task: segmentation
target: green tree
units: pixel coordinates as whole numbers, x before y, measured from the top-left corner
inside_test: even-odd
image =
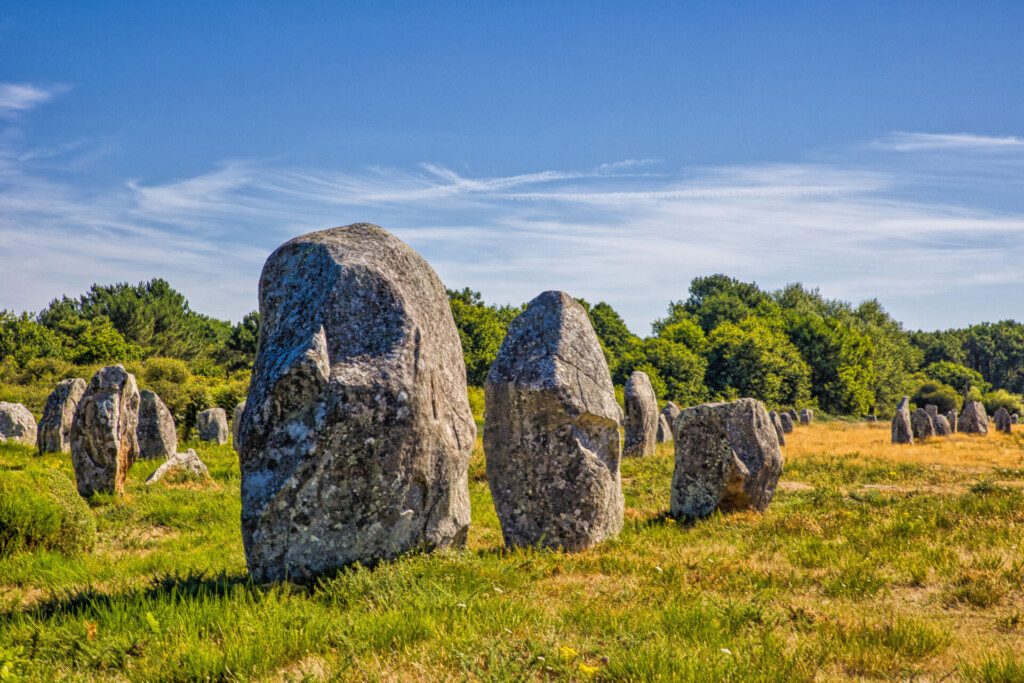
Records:
[[[35,358],[64,358],[64,348],[60,336],[51,330],[38,323],[27,313],[18,315],[5,311],[0,311],[0,360],[11,357],[17,365],[22,366]]]
[[[506,333],[509,324],[522,309],[505,306],[500,307],[486,305],[479,292],[465,288],[461,290],[447,290],[450,305],[460,337],[466,366],[468,384],[475,386],[483,386],[491,365],[496,357]]]
[[[979,372],[963,365],[949,361],[937,361],[924,368],[923,372],[928,377],[951,387],[958,392],[962,392],[972,386],[983,392],[987,392],[991,388]]]
[[[805,404],[810,398],[810,370],[798,351],[779,328],[757,317],[749,317],[739,323],[726,322],[717,326],[708,337],[709,346],[707,376],[707,388],[713,394],[724,398],[753,397],[773,406]]]

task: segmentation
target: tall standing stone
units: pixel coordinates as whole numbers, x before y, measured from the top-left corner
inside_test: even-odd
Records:
[[[987,435],[988,431],[988,417],[984,405],[979,401],[969,401],[964,406],[959,419],[958,431],[962,433],[972,434]]]
[[[96,493],[122,493],[127,473],[139,454],[137,432],[140,397],[135,378],[120,365],[101,368],[92,378],[77,408],[71,431],[71,453],[78,491],[84,498]]]
[[[1011,419],[1010,414],[1005,407],[1001,407],[995,412],[993,417],[997,431],[1003,432],[1008,434],[1012,432]]]
[[[911,422],[914,439],[924,439],[930,437],[935,436],[935,426],[932,418],[925,409],[917,408],[911,415]]]
[[[780,416],[776,411],[769,411],[769,417],[774,429],[775,429],[780,446],[785,444],[785,433]]]
[[[793,432],[795,425],[792,417],[788,411],[780,414],[779,417],[780,424],[785,435]]]
[[[238,428],[241,421],[241,416],[244,410],[245,404],[245,400],[236,405],[233,414],[231,426],[232,434],[232,444],[234,449],[238,452]]]
[[[894,444],[914,444],[914,435],[909,406],[910,399],[905,395],[898,405],[892,421],[891,436],[891,442]]]
[[[20,403],[0,402],[0,441],[11,441],[31,446],[37,444],[37,425],[34,417],[27,407]]]
[[[169,410],[159,396],[152,391],[141,390],[140,397],[139,417],[137,431],[139,446],[139,458],[144,459],[166,459],[176,454],[178,442],[176,428],[173,418]]]
[[[226,412],[223,408],[215,407],[199,412],[196,417],[196,425],[198,434],[201,441],[223,445],[227,443],[229,433]]]
[[[312,577],[358,561],[368,564],[412,550],[465,545],[470,519],[467,464],[477,434],[467,395],[464,359],[445,289],[431,267],[409,247],[378,226],[358,224],[304,235],[282,245],[267,260],[260,279],[260,337],[248,396],[238,429],[241,476],[243,542],[250,573],[259,581]]]
[[[88,386],[83,378],[69,378],[59,382],[47,399],[38,427],[37,438],[37,448],[40,453],[55,452],[71,452],[70,433],[72,424],[77,406]]]
[[[957,433],[958,429],[958,415],[956,409],[952,409],[946,413],[946,418],[950,428],[950,433],[953,434]]]
[[[620,457],[619,430],[621,415],[604,355],[584,308],[565,292],[547,291],[535,298],[511,324],[486,380],[484,447],[488,481],[507,546],[543,546],[573,550],[582,550],[617,534],[622,528],[624,507],[619,470]]]
[[[683,410],[676,426],[675,463],[671,493],[671,512],[674,516],[692,519],[707,517],[717,508],[726,511],[740,509],[764,510],[772,499],[782,470],[783,460],[774,428],[763,405],[755,399],[745,398],[733,402],[704,404]]]
[[[625,386],[625,443],[623,455],[630,457],[641,457],[653,455],[655,451],[658,421],[657,399],[648,375],[642,371],[633,371]]]

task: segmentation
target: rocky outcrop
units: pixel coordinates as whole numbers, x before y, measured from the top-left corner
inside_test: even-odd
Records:
[[[27,407],[20,403],[0,402],[0,441],[9,441],[31,446],[37,444],[37,425],[34,417]]]
[[[914,433],[909,406],[910,398],[905,396],[898,405],[892,421],[891,436],[891,442],[894,444],[914,444]]]
[[[139,446],[139,458],[144,459],[166,459],[176,454],[178,442],[176,428],[173,418],[169,410],[157,394],[143,389],[140,393],[140,402],[137,435]]]
[[[616,535],[622,527],[624,506],[619,471],[620,455],[619,430],[621,415],[606,361],[585,309],[567,294],[550,290],[535,298],[511,324],[487,378],[484,444],[488,481],[506,544],[510,546],[544,546],[579,551]]]
[[[266,262],[260,280],[260,339],[248,395],[238,431],[242,502],[242,534],[249,571],[258,581],[313,577],[356,562],[369,564],[410,551],[465,545],[470,518],[467,466],[476,431],[468,401],[463,353],[445,289],[429,265],[404,243],[377,226],[358,224],[304,235],[279,247]]]
[[[704,404],[684,410],[676,424],[675,463],[671,493],[671,512],[674,516],[695,519],[706,517],[716,509],[727,511],[741,509],[764,510],[772,499],[782,470],[783,460],[774,428],[763,405],[754,399],[745,398],[733,402]]]
[[[55,452],[71,452],[70,434],[75,412],[87,386],[85,380],[80,378],[71,378],[60,381],[47,399],[37,431],[37,448],[40,453]]]
[[[641,371],[633,371],[625,386],[625,442],[623,456],[640,457],[654,455],[657,438],[658,416],[657,399],[648,375]]]
[[[77,408],[71,431],[71,450],[78,491],[85,498],[97,493],[121,493],[129,470],[139,455],[137,432],[140,397],[135,378],[120,365],[104,367],[93,376]]]
[[[958,427],[959,432],[968,434],[987,435],[988,431],[988,417],[984,405],[979,401],[969,401],[964,406],[959,418]]]

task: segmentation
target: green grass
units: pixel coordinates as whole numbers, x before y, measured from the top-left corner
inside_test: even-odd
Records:
[[[889,461],[877,453],[839,459],[814,451],[801,452],[799,431],[787,451],[786,481],[804,483],[782,489],[766,513],[717,514],[691,526],[667,518],[672,459],[665,446],[656,457],[622,463],[628,518],[620,538],[579,554],[503,549],[478,447],[470,466],[473,525],[467,550],[408,556],[370,569],[354,567],[311,586],[254,586],[246,577],[239,527],[239,480],[236,456],[228,447],[197,447],[213,478],[146,487],[142,483],[158,463],[140,462],[131,470],[126,496],[89,501],[98,529],[96,550],[76,556],[39,548],[0,558],[0,672],[30,680],[394,680],[483,679],[492,680],[756,680],[873,679],[1020,680],[1024,665],[1024,545],[1024,492],[1007,481],[1020,466],[999,471]],[[0,475],[29,465],[71,474],[67,455],[34,456],[30,449],[0,444]],[[856,425],[827,427],[854,440]],[[979,479],[1002,484],[977,487]]]

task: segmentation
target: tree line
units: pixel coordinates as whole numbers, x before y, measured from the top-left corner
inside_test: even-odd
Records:
[[[964,396],[981,399],[992,411],[1002,404],[1019,413],[1024,383],[1024,325],[1012,320],[934,332],[906,331],[874,298],[856,305],[824,297],[816,290],[794,283],[774,292],[719,274],[693,279],[686,297],[669,303],[664,317],[654,320],[648,336],[635,335],[609,303],[580,301],[590,316],[616,385],[622,386],[635,369],[648,373],[659,399],[684,405],[751,396],[775,408],[808,406],[833,415],[890,415],[899,398],[908,393],[917,404],[934,403],[946,410],[960,406]],[[95,285],[79,298],[61,297],[37,314],[0,312],[0,399],[25,401],[34,411],[45,398],[44,389],[64,376],[88,376],[88,369],[113,362],[133,366],[142,384],[160,392],[179,420],[190,421],[195,412],[215,403],[228,409],[244,395],[259,336],[259,313],[253,312],[234,324],[192,311],[185,297],[163,279],[136,284]],[[447,292],[462,342],[469,384],[482,387],[508,326],[524,306],[490,304],[469,288]]]

